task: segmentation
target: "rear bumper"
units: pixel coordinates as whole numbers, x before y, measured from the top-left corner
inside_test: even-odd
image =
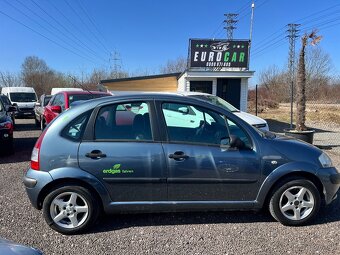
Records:
[[[330,168],[323,168],[318,171],[317,175],[322,183],[324,188],[325,201],[327,205],[328,204],[331,203],[337,197],[336,195],[340,187],[340,174],[337,170],[336,168],[332,167]]]
[[[40,209],[41,205],[39,199],[41,192],[46,185],[53,181],[52,177],[51,176],[48,172],[38,171],[30,169],[29,169],[23,178],[23,182],[25,186],[27,194],[32,204],[35,208]]]

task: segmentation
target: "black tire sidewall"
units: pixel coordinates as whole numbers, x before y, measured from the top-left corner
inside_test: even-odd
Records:
[[[63,234],[75,234],[80,233],[88,229],[91,225],[95,223],[98,213],[97,211],[98,207],[96,202],[94,198],[91,194],[86,188],[79,186],[63,186],[65,187],[60,187],[53,190],[45,197],[43,204],[43,213],[45,220],[50,227],[55,230]],[[54,222],[50,214],[50,207],[53,200],[60,194],[65,192],[74,192],[82,196],[86,201],[88,205],[89,210],[88,212],[88,216],[84,223],[79,226],[75,228],[70,229],[61,227]]]
[[[277,188],[271,197],[269,205],[270,212],[274,218],[280,222],[285,225],[292,226],[296,226],[305,225],[313,220],[318,213],[321,205],[321,197],[319,192],[315,185],[310,181],[306,179],[295,179],[297,180],[288,181],[281,186]],[[280,209],[280,199],[283,193],[288,189],[294,186],[301,186],[307,188],[312,194],[314,198],[314,207],[312,212],[307,217],[303,219],[298,221],[289,219],[284,216]]]

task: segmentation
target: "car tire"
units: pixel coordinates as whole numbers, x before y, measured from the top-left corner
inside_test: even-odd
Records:
[[[46,123],[43,117],[40,122],[40,128],[42,132],[45,128],[46,126],[45,122]]]
[[[89,190],[80,186],[64,186],[56,189],[49,193],[44,200],[43,205],[43,214],[46,222],[51,228],[63,234],[75,234],[80,233],[87,229],[96,222],[99,214],[99,208],[98,204]]]
[[[296,177],[293,179],[287,180],[278,185],[272,194],[269,204],[269,210],[272,216],[278,221],[284,225],[291,226],[298,226],[305,225],[313,220],[318,213],[321,205],[321,197],[319,192],[317,188],[314,183],[309,180],[302,178]]]
[[[40,127],[40,122],[36,119],[38,118],[34,117],[35,119],[35,123],[36,127]]]

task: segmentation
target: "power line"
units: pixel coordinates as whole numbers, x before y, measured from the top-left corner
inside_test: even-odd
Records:
[[[98,57],[99,59],[99,57],[98,53],[93,50],[86,44],[72,33],[71,31],[55,18],[50,14],[43,8],[34,0],[31,0],[39,9],[49,17],[56,23],[66,31],[66,33],[67,33],[73,37],[77,42],[74,42],[78,45],[84,49],[86,48],[89,51],[94,55]],[[102,57],[101,59],[103,59]],[[106,60],[105,61],[106,63]]]
[[[42,34],[34,29],[30,27],[18,20],[5,13],[0,10],[0,14],[1,14],[7,17],[17,23],[23,26],[37,34],[43,37],[51,42],[64,49],[76,55],[93,63],[95,64],[97,63],[92,60],[77,53],[72,50],[65,47],[59,43]]]
[[[19,0],[16,1],[24,7],[24,8],[28,10],[36,16],[44,21],[45,24],[49,25],[53,29],[57,31],[77,45],[84,49],[81,45],[74,40],[58,28],[52,24],[47,20],[43,17],[41,16],[33,10]],[[81,51],[81,50],[70,45],[70,47],[71,47],[77,51],[81,52],[83,54],[88,57],[89,57],[85,51],[85,53]],[[39,25],[49,32],[51,31],[39,23]],[[103,60],[95,54],[94,55],[95,57],[101,60]],[[10,5],[18,11],[20,10],[17,8],[10,4]],[[36,21],[33,22],[37,23]],[[26,17],[28,16],[26,15],[25,15]]]
[[[103,35],[96,25],[94,21],[90,16],[86,10],[86,8],[82,5],[81,1],[77,0],[78,5],[79,5],[83,12],[90,22],[95,29],[101,37],[102,37],[103,41],[104,42],[103,45],[107,52],[108,51],[109,51],[105,44],[106,42],[104,35]]]
[[[53,35],[53,33],[51,33],[51,31],[40,23],[35,20],[29,16],[24,12],[12,4],[10,3],[6,0],[4,0],[5,2],[18,12],[23,15],[28,19],[42,28],[49,33]],[[71,51],[74,52],[79,51],[79,50],[71,45],[66,45],[74,49],[76,49]],[[93,63],[95,61],[92,58],[85,54],[84,56],[88,59],[91,59]],[[54,35],[58,39],[60,40],[61,39]],[[57,44],[61,45],[63,44],[59,43]],[[77,53],[79,56],[81,55]],[[80,53],[83,54],[85,53]],[[61,41],[63,41],[62,39]]]
[[[72,7],[67,0],[64,0],[64,1],[76,15],[84,25],[90,33],[99,43],[100,46],[104,48],[107,53],[110,54],[110,51],[108,51],[98,38],[89,27],[78,12]]]

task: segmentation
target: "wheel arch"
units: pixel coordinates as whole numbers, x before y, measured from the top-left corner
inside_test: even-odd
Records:
[[[91,194],[93,194],[101,209],[102,211],[104,207],[104,202],[97,189],[96,189],[90,184],[83,180],[72,178],[61,178],[53,181],[46,185],[40,192],[38,196],[37,205],[39,210],[42,209],[43,202],[47,195],[53,190],[60,187],[72,185],[76,186],[80,186],[85,188],[89,190]]]
[[[280,176],[270,185],[266,181],[267,185],[262,186],[257,198],[258,203],[262,206],[260,207],[265,207],[269,202],[270,198],[275,190],[277,189],[280,184],[286,182],[295,178],[302,178],[306,179],[310,181],[315,185],[319,192],[322,200],[325,198],[324,189],[324,187],[320,179],[314,174],[310,172],[304,171],[295,171],[287,173],[286,173]]]

